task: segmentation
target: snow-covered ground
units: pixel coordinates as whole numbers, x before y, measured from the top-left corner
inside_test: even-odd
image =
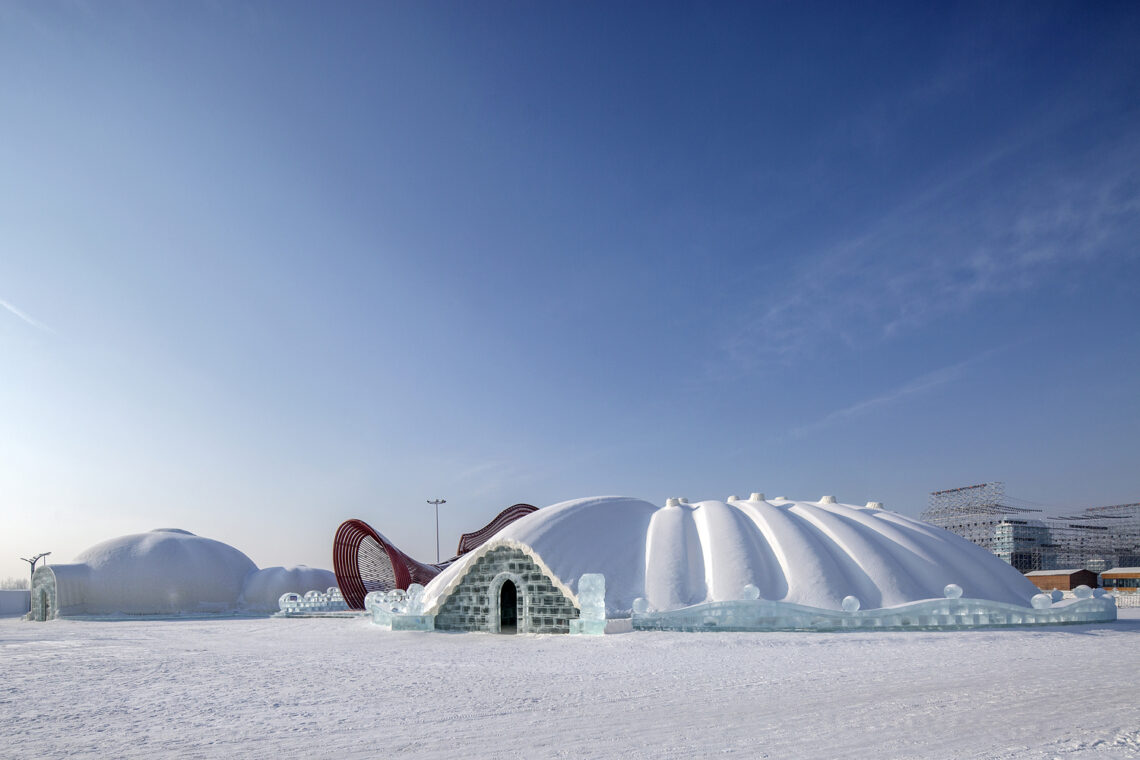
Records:
[[[248,619],[114,622],[0,620],[0,757],[22,758],[90,757],[109,758],[641,757],[1111,758],[1140,756],[1140,610],[1123,610],[1117,623],[1034,629],[924,633],[828,634],[699,634],[643,633],[588,637],[383,632],[362,619]]]

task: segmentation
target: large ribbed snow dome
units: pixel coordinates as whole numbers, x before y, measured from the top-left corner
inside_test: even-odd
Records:
[[[635,598],[646,597],[652,609],[669,610],[705,602],[739,599],[746,583],[756,585],[762,599],[839,610],[846,595],[858,597],[864,609],[888,607],[926,599],[942,598],[947,584],[958,583],[969,597],[1028,606],[1037,589],[1017,571],[989,552],[945,530],[881,508],[839,504],[829,497],[816,502],[765,499],[759,493],[750,498],[685,504],[672,499],[664,508],[642,500],[622,497],[595,497],[564,502],[527,515],[498,533],[493,542],[518,542],[532,548],[555,575],[575,591],[578,578],[585,573],[605,574],[607,617],[628,617]],[[479,553],[475,552],[454,563],[430,583],[425,596],[429,606],[437,602]]]

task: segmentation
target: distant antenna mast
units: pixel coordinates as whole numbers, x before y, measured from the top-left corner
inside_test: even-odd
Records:
[[[52,552],[44,552],[34,556],[31,558],[20,558],[24,561],[29,563],[31,575],[34,576],[36,565],[39,560],[49,556]]]
[[[447,502],[443,499],[435,499],[433,500],[427,500],[427,503],[435,506],[436,539],[437,557],[437,565],[440,561],[439,536],[439,505]]]

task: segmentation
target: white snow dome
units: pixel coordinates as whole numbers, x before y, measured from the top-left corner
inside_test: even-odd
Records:
[[[280,596],[291,592],[303,595],[310,590],[324,591],[337,585],[336,577],[331,571],[300,565],[291,567],[273,567],[257,570],[249,575],[245,582],[240,601],[242,608],[249,612],[278,612]]]
[[[61,582],[65,576],[84,587],[71,590],[82,595],[70,606],[82,605],[81,614],[154,614],[219,611],[236,608],[247,576],[257,568],[244,553],[231,546],[178,529],[161,529],[114,538],[95,545],[78,556],[75,565],[51,565]]]
[[[644,596],[653,610],[670,610],[706,602],[740,599],[745,584],[755,585],[762,599],[840,611],[845,596],[856,596],[866,610],[943,597],[947,584],[959,584],[969,597],[1028,606],[1037,589],[1016,570],[991,553],[946,530],[881,508],[876,502],[864,507],[836,503],[831,496],[817,502],[765,499],[761,493],[748,498],[692,503],[671,499],[664,508],[632,497],[600,497],[572,500],[541,509],[507,526],[489,543],[516,542],[530,547],[560,580],[574,590],[583,573],[601,573],[605,576],[607,617],[629,617],[634,599]],[[473,552],[457,561],[432,581],[424,594],[429,607],[438,601],[480,552]]]

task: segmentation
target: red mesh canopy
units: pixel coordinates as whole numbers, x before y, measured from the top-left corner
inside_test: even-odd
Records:
[[[537,507],[523,503],[519,503],[506,508],[480,530],[462,535],[458,544],[456,556],[450,562],[480,546],[505,527],[524,516],[532,512],[537,511]]]
[[[405,589],[413,583],[425,585],[454,560],[484,543],[507,525],[538,509],[530,504],[515,504],[504,510],[482,529],[461,536],[456,556],[438,565],[419,562],[405,554],[381,534],[361,520],[351,519],[341,524],[334,537],[333,556],[334,571],[341,593],[350,608],[363,609],[366,594],[376,590]]]

